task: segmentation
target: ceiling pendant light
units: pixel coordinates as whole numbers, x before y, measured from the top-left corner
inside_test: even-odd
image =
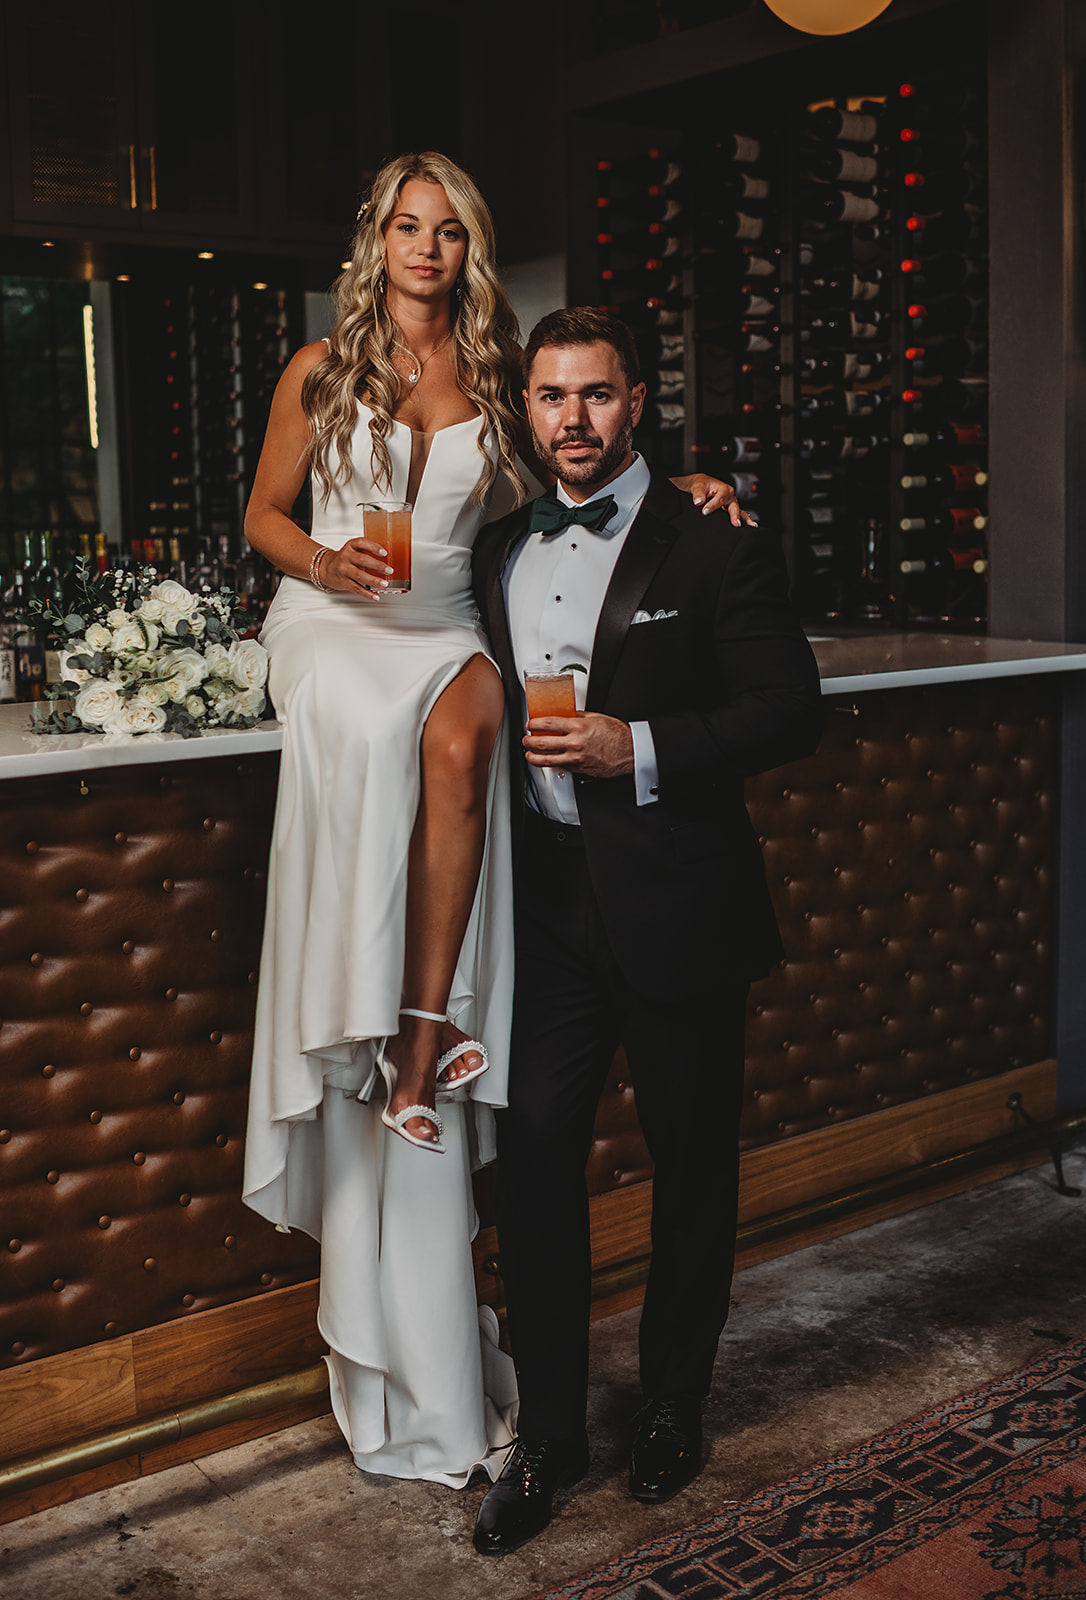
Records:
[[[867,24],[887,9],[891,0],[764,0],[770,10],[790,26],[802,32],[820,35],[835,35],[853,31]]]

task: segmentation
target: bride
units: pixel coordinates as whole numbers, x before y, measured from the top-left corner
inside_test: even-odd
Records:
[[[261,634],[270,656],[269,689],[284,729],[254,1043],[244,1190],[246,1201],[283,1231],[298,1226],[321,1242],[319,1329],[328,1344],[332,1407],[359,1467],[462,1486],[479,1464],[496,1477],[514,1433],[516,1385],[490,1308],[477,1308],[470,1245],[476,1225],[470,1172],[493,1157],[493,1107],[505,1104],[512,981],[512,922],[503,689],[471,599],[470,550],[480,524],[524,499],[516,322],[496,275],[491,215],[470,177],[445,157],[432,153],[398,157],[376,176],[337,290],[333,333],[296,353],[278,385],[246,519],[246,536],[284,575]],[[380,498],[413,503],[411,590],[390,594],[385,548],[361,535],[361,504]],[[313,479],[312,535],[303,532],[291,512],[308,473]],[[699,478],[682,482],[714,507],[731,496],[730,487]]]

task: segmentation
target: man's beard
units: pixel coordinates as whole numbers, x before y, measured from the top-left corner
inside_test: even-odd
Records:
[[[540,462],[551,470],[561,483],[579,486],[591,485],[609,477],[625,459],[632,449],[632,425],[627,414],[626,421],[609,446],[604,447],[602,440],[588,429],[569,430],[563,435],[560,444],[576,442],[600,449],[602,453],[596,460],[568,461],[558,449],[548,448],[532,430],[533,447]]]

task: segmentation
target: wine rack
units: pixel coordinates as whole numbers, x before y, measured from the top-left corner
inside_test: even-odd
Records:
[[[672,474],[697,468],[731,477],[743,506],[782,533],[798,603],[806,621],[855,631],[905,627],[983,631],[987,613],[987,254],[985,77],[976,34],[964,33],[959,50],[849,49],[799,60],[743,93],[674,96],[674,124],[660,136],[658,96],[651,143],[626,128],[620,154],[597,150],[593,163],[596,237],[574,274],[574,296],[614,309],[635,327],[649,396],[638,445],[654,467]]]
[[[248,556],[242,533],[243,515],[258,460],[274,388],[299,338],[301,320],[290,289],[261,282],[190,281],[163,286],[162,281],[123,286],[129,386],[126,402],[129,471],[126,521],[132,553],[166,565],[189,578],[216,565],[232,577]]]

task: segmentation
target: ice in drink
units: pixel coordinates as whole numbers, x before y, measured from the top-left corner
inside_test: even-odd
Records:
[[[387,593],[401,593],[411,590],[411,504],[395,502],[371,502],[364,505],[364,537],[381,545],[387,552],[387,560],[393,571],[388,576]]]
[[[572,670],[552,672],[525,670],[524,677],[528,719],[543,717],[575,717],[577,713],[574,676]]]

